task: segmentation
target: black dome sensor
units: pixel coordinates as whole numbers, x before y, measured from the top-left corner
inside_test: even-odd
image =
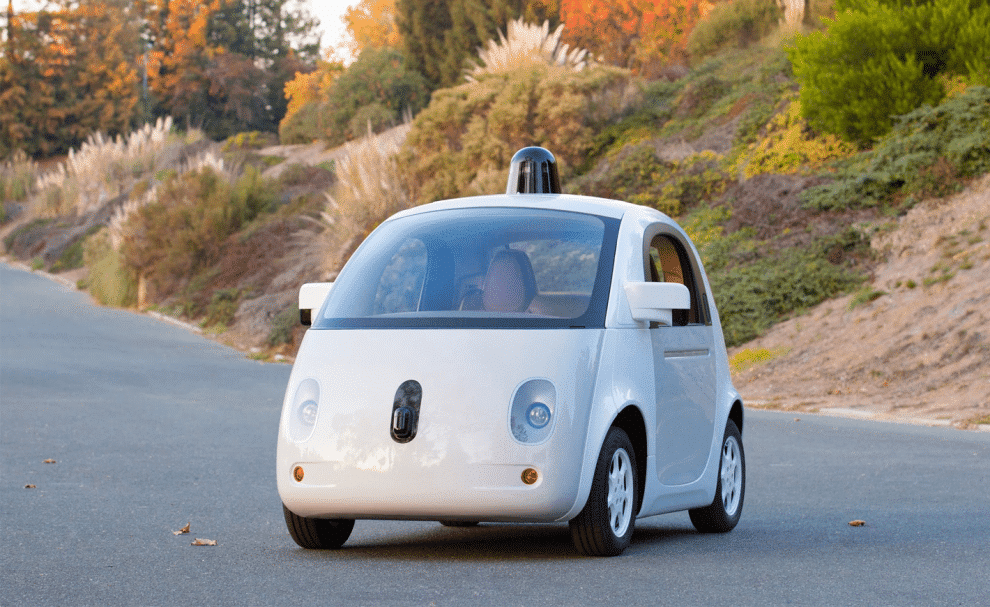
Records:
[[[560,194],[561,190],[557,163],[552,153],[542,147],[527,147],[516,152],[511,161],[509,176],[507,184],[506,194]]]

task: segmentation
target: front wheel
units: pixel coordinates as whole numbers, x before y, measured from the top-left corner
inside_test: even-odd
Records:
[[[308,549],[336,549],[341,547],[347,540],[354,526],[354,519],[322,519],[302,517],[297,515],[291,511],[283,503],[283,511],[288,530],[292,538],[300,547]]]
[[[627,435],[622,429],[613,427],[609,431],[603,444],[596,467],[591,489],[586,505],[579,515],[570,521],[570,529],[573,543],[579,552],[588,556],[615,556],[621,554],[629,544],[634,529],[638,492],[638,479],[634,449]]]
[[[704,533],[724,533],[732,530],[740,520],[745,491],[745,460],[741,434],[733,421],[728,419],[722,444],[719,473],[714,500],[710,505],[689,511],[690,518],[697,531]]]

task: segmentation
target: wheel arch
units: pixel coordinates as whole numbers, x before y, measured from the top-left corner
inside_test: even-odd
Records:
[[[648,443],[646,426],[644,418],[639,408],[633,405],[628,405],[618,414],[612,423],[612,427],[621,428],[628,436],[633,446],[636,463],[636,471],[638,480],[635,513],[638,513],[642,506],[647,474]]]
[[[729,412],[728,419],[733,421],[741,435],[743,432],[743,421],[744,417],[743,408],[743,404],[741,400],[737,398],[732,405]]]

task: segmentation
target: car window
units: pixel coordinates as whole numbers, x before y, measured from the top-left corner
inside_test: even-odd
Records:
[[[338,277],[315,328],[411,326],[496,327],[604,326],[618,220],[574,212],[508,208],[474,208],[415,214],[386,222],[364,242]]]
[[[702,298],[687,251],[683,244],[668,235],[656,235],[651,241],[648,254],[648,267],[650,271],[650,280],[654,282],[671,282],[685,285],[689,289],[691,296],[691,308],[687,310],[673,310],[673,326],[684,326],[690,324],[705,323],[705,314],[701,306]]]
[[[427,260],[427,250],[425,244],[420,240],[412,238],[404,240],[398,250],[386,265],[380,278],[373,306],[373,314],[384,314],[417,311],[426,274]]]

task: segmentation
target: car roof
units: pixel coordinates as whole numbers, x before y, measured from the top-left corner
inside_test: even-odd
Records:
[[[671,218],[657,210],[643,206],[615,200],[585,196],[562,194],[505,194],[501,195],[476,196],[440,201],[415,207],[396,214],[390,220],[407,216],[443,210],[482,208],[527,208],[547,210],[561,210],[621,219],[629,215],[644,219],[674,223]]]

